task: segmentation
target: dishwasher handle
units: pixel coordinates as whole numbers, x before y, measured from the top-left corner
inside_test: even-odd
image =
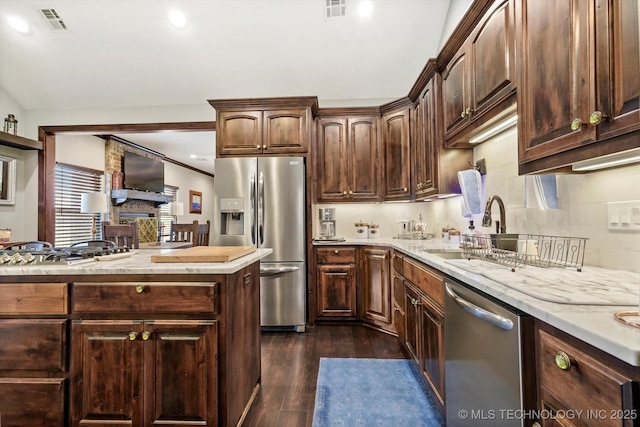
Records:
[[[279,268],[261,267],[260,270],[260,276],[262,277],[286,273],[294,272],[299,270],[299,267],[295,266],[291,266],[287,267],[277,267]]]
[[[473,304],[459,296],[449,285],[445,283],[445,289],[449,297],[451,297],[456,304],[472,315],[504,330],[511,330],[514,326],[511,320],[501,316],[494,314]]]

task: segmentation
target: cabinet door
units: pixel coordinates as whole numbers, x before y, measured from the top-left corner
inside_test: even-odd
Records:
[[[378,120],[376,117],[364,117],[360,118],[348,118],[348,165],[346,172],[348,179],[348,195],[350,199],[357,200],[375,200],[379,197],[378,186],[378,153],[379,149],[378,144],[379,139],[377,134],[378,130],[377,124]]]
[[[515,33],[512,0],[505,0],[498,2],[489,10],[469,39],[469,64],[472,119],[481,114],[493,106],[500,100],[513,93],[515,89],[515,58],[514,53]]]
[[[580,146],[585,141],[593,141],[595,137],[594,127],[587,124],[589,116],[594,109],[594,79],[592,53],[589,42],[589,12],[591,1],[550,0],[541,2],[537,0],[522,0],[518,3],[519,11],[516,19],[521,22],[518,37],[520,41],[518,93],[518,110],[519,156],[520,162],[527,162]],[[572,132],[571,125],[576,118],[585,124]]]
[[[266,110],[263,114],[263,132],[262,147],[265,154],[270,153],[303,153],[308,151],[308,142],[307,114],[305,109],[296,109],[292,110]]]
[[[442,101],[444,133],[445,139],[448,139],[462,128],[468,121],[471,110],[471,104],[469,100],[469,96],[467,62],[467,44],[465,43],[452,59],[442,74]]]
[[[385,200],[402,199],[409,199],[411,195],[410,189],[411,169],[411,154],[409,124],[409,108],[383,116],[383,135],[385,150]]]
[[[607,116],[598,126],[599,138],[603,139],[640,129],[640,48],[638,12],[639,5],[637,1],[629,0],[618,0],[612,1],[596,0],[596,60],[596,65],[598,96],[596,110]]]
[[[445,365],[444,354],[444,313],[431,301],[423,297],[421,300],[420,312],[421,320],[421,341],[419,354],[422,373],[429,384],[441,406],[444,406],[444,369]]]
[[[223,111],[218,114],[216,134],[217,132],[217,153],[221,155],[237,155],[260,154],[262,151],[262,111],[249,111],[233,112]]]
[[[363,273],[361,282],[363,285],[363,318],[373,322],[384,328],[388,329],[392,326],[391,311],[392,307],[391,298],[390,273],[390,251],[385,249],[366,248],[362,250],[363,262]]]
[[[318,317],[331,317],[335,316],[344,317],[355,317],[356,311],[355,264],[348,264],[344,265],[318,265],[317,293],[318,301]]]
[[[318,120],[317,128],[318,136],[317,145],[318,149],[317,162],[316,168],[318,177],[318,197],[319,201],[330,201],[343,200],[347,194],[347,156],[348,156],[346,135],[347,125],[346,119],[340,118],[324,118]]]
[[[71,425],[81,425],[91,427],[98,427],[107,424],[111,426],[142,426],[142,405],[143,347],[140,343],[143,326],[143,322],[126,320],[116,321],[85,320],[72,322],[71,376],[71,400],[70,405]]]
[[[394,293],[393,304],[394,308],[393,319],[394,326],[399,338],[402,343],[406,343],[406,316],[404,288],[405,286],[404,281],[401,276],[394,275],[393,280],[393,295]]]
[[[416,197],[423,197],[431,194],[436,191],[435,175],[437,166],[435,156],[439,142],[436,137],[436,128],[437,124],[436,120],[434,83],[431,79],[427,84],[419,99],[414,109],[415,120],[414,127],[414,133],[415,137],[413,146],[414,148],[414,192]]]
[[[217,321],[146,321],[142,338],[144,345],[144,421],[144,426],[166,426],[178,424],[182,426],[191,426],[216,425],[218,419],[217,378]]]
[[[405,283],[405,305],[406,309],[405,314],[405,321],[406,319],[405,330],[406,336],[405,341],[405,345],[412,357],[418,362],[419,328],[420,317],[419,304],[419,297],[416,291],[415,291]]]
[[[26,426],[51,427],[57,427],[65,425],[65,410],[66,380],[62,378],[0,378],[0,424],[4,427],[22,427]]]

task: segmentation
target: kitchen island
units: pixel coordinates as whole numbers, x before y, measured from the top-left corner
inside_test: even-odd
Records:
[[[0,345],[0,419],[3,426],[42,426],[81,425],[146,426],[150,425],[223,426],[236,425],[244,416],[257,392],[260,380],[259,261],[271,253],[271,249],[260,250],[227,263],[151,263],[149,257],[162,252],[152,250],[136,251],[124,258],[67,265],[62,263],[0,267]]]

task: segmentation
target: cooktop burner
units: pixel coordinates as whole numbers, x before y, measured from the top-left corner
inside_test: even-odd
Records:
[[[90,260],[95,257],[130,252],[129,247],[117,246],[113,241],[99,240],[89,240],[75,243],[67,247],[55,247],[48,249],[36,250],[20,249],[0,250],[0,265],[32,265],[65,262],[71,263],[75,261],[84,260]]]

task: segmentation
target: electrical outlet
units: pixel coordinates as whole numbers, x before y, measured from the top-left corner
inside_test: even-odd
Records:
[[[640,231],[640,200],[636,201],[612,202],[607,202],[607,215],[608,229],[610,230],[623,231]]]

